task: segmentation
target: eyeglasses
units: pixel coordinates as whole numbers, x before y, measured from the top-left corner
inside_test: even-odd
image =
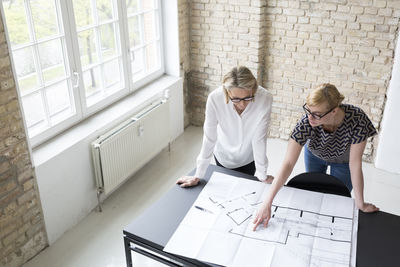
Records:
[[[311,112],[306,106],[306,104],[304,104],[303,107],[303,109],[306,114],[307,115],[311,115],[314,119],[319,120],[321,119],[335,109],[337,107],[334,107],[325,113],[321,115]]]
[[[240,98],[233,98],[229,97],[230,100],[234,103],[238,103],[242,101],[244,101],[248,102],[253,100],[255,98],[252,96],[248,96],[250,97]]]

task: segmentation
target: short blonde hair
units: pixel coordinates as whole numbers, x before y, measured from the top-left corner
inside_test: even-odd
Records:
[[[243,66],[239,66],[231,69],[231,71],[224,75],[223,80],[223,85],[222,85],[224,90],[226,101],[227,104],[229,102],[229,98],[228,91],[234,88],[237,88],[245,90],[251,90],[253,95],[256,93],[258,86],[257,80],[256,79],[252,73],[247,67]]]
[[[325,83],[318,86],[313,90],[311,92],[307,97],[306,102],[308,106],[314,106],[319,105],[326,102],[330,106],[327,108],[331,109],[336,107],[340,105],[344,99],[344,97],[333,84]]]

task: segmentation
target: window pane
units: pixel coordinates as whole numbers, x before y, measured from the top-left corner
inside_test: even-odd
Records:
[[[22,101],[25,117],[26,122],[28,128],[39,128],[47,123],[46,122],[45,114],[42,101],[41,94],[40,92],[36,92],[22,97]]]
[[[91,3],[93,1],[87,0],[73,0],[74,13],[75,17],[76,24],[78,28],[78,29],[85,26],[92,25],[94,21],[93,20],[93,15]]]
[[[159,20],[158,21],[159,12],[156,0],[144,0],[136,2],[137,12],[136,14],[129,14],[129,7],[127,12],[128,16],[129,48],[131,52],[130,56],[133,81],[136,81],[161,68],[161,57]],[[132,5],[128,0],[126,4],[130,3]]]
[[[12,48],[12,52],[18,84],[24,111],[24,116],[27,124],[29,136],[32,137],[50,129],[54,124],[56,115],[61,121],[75,114],[75,103],[72,92],[71,82],[67,76],[70,73],[69,68],[64,34],[59,23],[62,20],[61,15],[61,10],[58,10],[58,4],[60,0],[5,0],[3,2],[10,39],[13,43]],[[26,47],[18,48],[22,43]],[[50,86],[50,82],[57,83]]]
[[[88,13],[87,15],[92,17],[93,24],[88,28],[78,31],[78,38],[80,55],[83,73],[83,79],[87,108],[107,98],[115,90],[120,90],[124,89],[122,85],[123,81],[121,74],[122,72],[122,65],[118,63],[121,61],[121,52],[119,40],[118,18],[116,14],[117,6],[116,7],[117,0],[86,0],[92,2],[95,6],[94,13]],[[75,8],[75,14],[79,11]],[[81,0],[73,0],[76,1],[83,1]]]
[[[39,82],[37,72],[35,67],[33,54],[32,51],[32,47],[25,47],[27,48],[17,50],[13,52],[13,57],[17,74],[18,82],[20,91],[22,95],[26,94],[30,90],[39,86]]]
[[[100,92],[102,87],[101,84],[99,69],[97,66],[96,68],[92,68],[84,72],[84,79],[85,91],[86,97],[89,97],[95,94],[96,93]]]
[[[139,5],[138,0],[126,0],[127,13],[130,14],[135,13],[139,11]]]
[[[111,24],[106,24],[100,27],[101,47],[102,56],[103,60],[109,59],[109,58],[117,56],[117,52],[115,38],[114,27],[113,23],[109,23]]]
[[[55,35],[57,35],[59,32],[57,20],[57,15],[54,0],[31,0],[30,3],[31,7],[32,15],[36,37],[38,39]]]
[[[146,68],[149,72],[150,71],[156,68],[158,64],[158,51],[157,47],[154,42],[151,44],[146,46],[146,64],[147,64]]]
[[[119,83],[120,79],[120,68],[119,61],[120,60],[117,59],[113,60],[104,64],[104,72],[106,87],[109,87],[117,83]]]
[[[146,43],[154,40],[156,35],[155,32],[155,25],[154,12],[148,12],[143,15],[144,29],[144,42]]]
[[[64,118],[71,114],[71,101],[69,93],[69,89],[68,85],[66,81],[61,81],[63,82],[58,83],[46,88],[46,97],[48,102],[49,112],[53,124],[55,118]]]
[[[100,22],[107,21],[113,19],[114,19],[113,7],[112,2],[111,0],[97,0],[96,4],[97,6],[98,17]]]
[[[20,45],[29,42],[30,40],[27,21],[26,16],[23,0],[3,0],[3,4],[4,12],[7,24],[7,28],[12,46]]]
[[[128,23],[129,35],[130,47],[132,48],[140,44],[141,44],[140,32],[139,25],[139,16],[135,16],[130,18],[129,17]]]
[[[98,62],[98,60],[95,43],[95,36],[94,31],[92,28],[91,30],[87,30],[79,33],[78,36],[79,46],[80,50],[81,62],[83,68],[87,68],[90,65]]]
[[[143,71],[144,64],[143,63],[143,49],[138,49],[140,50],[134,50],[136,51],[132,52],[134,56],[132,62],[132,74],[136,74],[142,71]]]
[[[60,39],[56,39],[51,41],[50,41],[39,44],[38,47],[41,67],[43,75],[44,81],[47,82],[60,79],[65,77],[64,59],[63,52]]]

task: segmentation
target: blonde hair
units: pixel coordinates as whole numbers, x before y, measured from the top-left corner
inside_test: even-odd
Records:
[[[334,108],[340,105],[344,99],[344,97],[333,84],[325,83],[318,86],[313,90],[311,92],[307,97],[306,102],[308,106],[315,106],[326,102],[329,106],[328,109]]]
[[[223,80],[223,89],[225,94],[226,102],[227,103],[229,102],[229,98],[228,91],[234,88],[237,88],[245,90],[251,90],[253,95],[256,93],[258,86],[257,81],[251,71],[246,67],[242,66],[238,66],[231,69],[231,71],[224,75]]]

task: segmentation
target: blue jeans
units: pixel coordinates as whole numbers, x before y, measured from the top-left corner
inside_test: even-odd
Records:
[[[333,163],[325,161],[321,159],[316,156],[308,149],[306,144],[304,147],[304,154],[305,166],[306,172],[315,172],[326,173],[328,167],[330,164],[330,174],[339,180],[344,183],[351,193],[352,187],[351,178],[349,166],[349,163]]]

